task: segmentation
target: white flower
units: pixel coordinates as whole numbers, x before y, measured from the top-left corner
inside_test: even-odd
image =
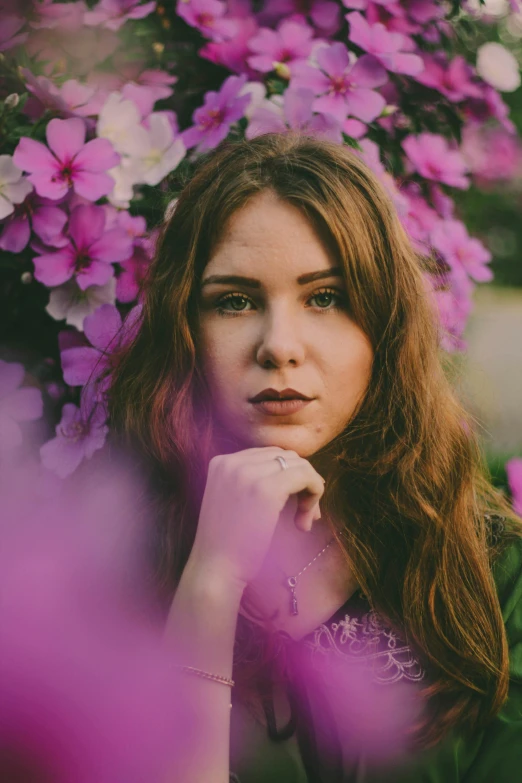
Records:
[[[0,155],[0,220],[13,213],[14,209],[14,204],[22,203],[26,197],[33,189],[31,183],[22,176],[22,171],[15,166],[10,155]]]
[[[168,174],[176,168],[185,155],[186,149],[180,137],[175,139],[172,127],[167,117],[160,113],[154,113],[149,116],[149,127],[147,149],[139,156],[143,168],[142,181],[151,186],[159,184]]]
[[[241,89],[238,94],[238,96],[242,96],[246,94],[249,94],[251,98],[250,102],[244,111],[245,116],[249,119],[254,111],[265,102],[267,92],[264,84],[257,82],[247,82]]]
[[[93,285],[82,291],[73,279],[51,291],[49,302],[45,311],[56,320],[66,319],[66,323],[71,325],[83,332],[83,320],[103,304],[114,304],[116,300],[116,280],[113,276],[104,286]]]
[[[139,156],[147,144],[147,131],[141,126],[139,110],[133,101],[126,99],[118,92],[114,92],[109,95],[100,112],[97,124],[97,135],[110,141],[117,152],[123,155]]]
[[[107,197],[110,202],[114,207],[128,209],[130,206],[130,202],[134,196],[134,185],[141,183],[143,175],[143,166],[139,158],[135,158],[123,156],[118,166],[108,171],[108,173],[114,180],[115,184],[113,189]]]
[[[493,42],[488,42],[479,47],[477,54],[477,72],[482,79],[497,90],[504,92],[511,92],[516,90],[521,84],[520,70],[519,65],[514,55],[505,48],[502,44]]]

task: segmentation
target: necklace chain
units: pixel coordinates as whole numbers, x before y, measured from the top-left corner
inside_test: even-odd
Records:
[[[334,536],[323,549],[295,576],[291,576],[286,579],[286,584],[290,591],[291,595],[291,603],[290,610],[292,615],[297,615],[298,611],[297,600],[295,590],[298,578],[318,559],[335,540]]]
[[[335,540],[333,537],[324,548],[296,575],[292,578],[296,579],[302,575],[326,550]]]

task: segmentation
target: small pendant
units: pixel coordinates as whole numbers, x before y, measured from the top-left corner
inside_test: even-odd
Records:
[[[295,588],[298,580],[294,577],[289,577],[287,580],[287,584],[291,592],[291,605],[290,610],[292,615],[298,615],[297,599],[295,593]]]

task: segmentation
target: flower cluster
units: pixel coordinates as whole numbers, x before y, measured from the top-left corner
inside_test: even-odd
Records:
[[[457,191],[515,176],[522,170],[521,145],[500,92],[519,88],[516,61],[500,43],[481,46],[474,64],[457,51],[459,18],[451,17],[448,4],[434,0],[265,0],[183,0],[164,5],[136,0],[99,0],[95,3],[42,1],[28,3],[24,18],[13,0],[2,3],[0,46],[10,87],[1,111],[5,145],[0,156],[0,245],[13,269],[19,259],[20,280],[47,291],[46,318],[61,323],[59,341],[64,394],[59,395],[56,437],[42,447],[42,460],[63,477],[102,446],[108,429],[102,397],[90,385],[122,336],[122,316],[139,303],[140,287],[154,251],[155,227],[176,195],[178,167],[188,176],[198,156],[228,137],[252,137],[293,128],[351,145],[385,184],[418,251],[436,258],[440,274],[429,278],[442,323],[442,348],[459,351],[476,283],[491,280],[490,253],[478,238],[470,236],[453,202]]]

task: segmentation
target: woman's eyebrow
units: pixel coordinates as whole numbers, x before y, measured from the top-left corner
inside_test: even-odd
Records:
[[[256,289],[263,287],[260,281],[254,278],[235,275],[211,275],[201,281],[201,288],[214,283],[229,284],[235,284]],[[316,280],[334,277],[342,277],[342,271],[340,267],[331,268],[304,274],[297,278],[297,284],[303,285]]]

